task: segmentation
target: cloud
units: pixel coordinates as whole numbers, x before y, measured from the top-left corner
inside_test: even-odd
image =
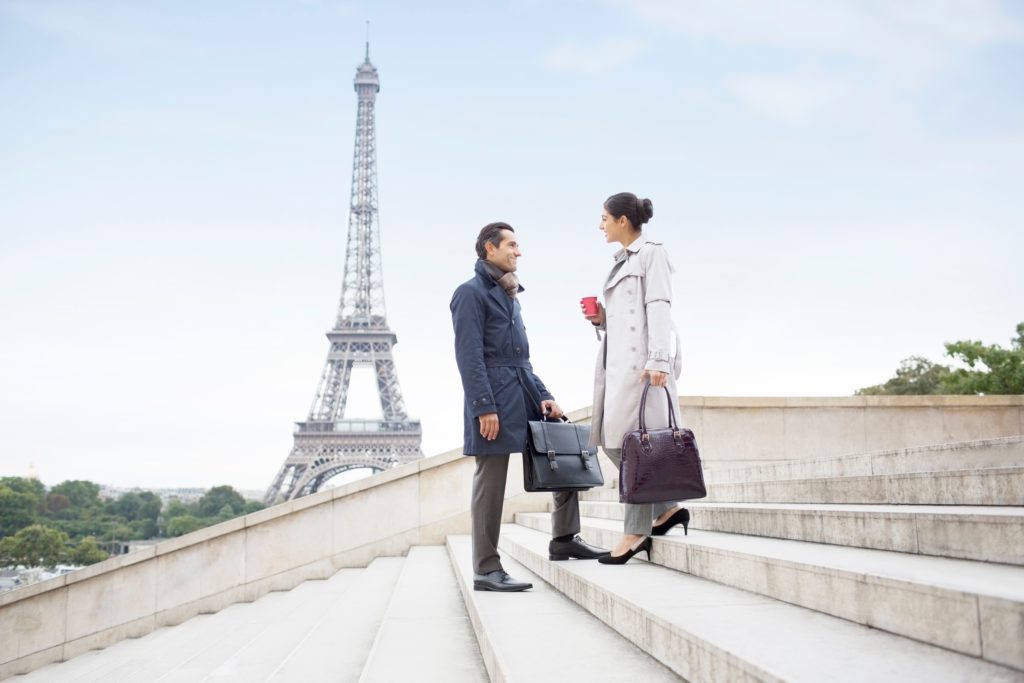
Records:
[[[165,31],[157,30],[155,18],[141,14],[134,6],[110,5],[104,9],[103,16],[78,6],[53,2],[5,2],[0,9],[22,23],[38,31],[85,45],[98,52],[111,54],[160,52],[173,55],[193,55],[199,52],[196,47],[170,39]]]
[[[609,0],[617,6],[645,20],[695,38],[717,41],[728,44],[766,46],[799,53],[850,57],[869,60],[917,77],[935,71],[964,49],[1007,42],[1024,43],[1024,22],[1010,14],[999,0],[905,0],[897,3],[884,0],[775,0],[768,2],[757,0]]]
[[[803,74],[748,74],[732,77],[726,83],[726,87],[733,95],[758,110],[791,125],[806,124],[814,118],[837,108],[851,90],[847,85],[821,75]]]
[[[552,49],[545,54],[543,62],[548,69],[557,73],[591,75],[598,75],[625,66],[634,60],[644,50],[644,45],[640,41],[625,39],[609,39],[603,41],[581,45],[575,42],[564,43]]]

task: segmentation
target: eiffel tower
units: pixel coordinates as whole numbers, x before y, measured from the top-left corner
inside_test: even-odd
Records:
[[[422,458],[420,421],[408,419],[391,352],[398,339],[386,323],[378,216],[374,101],[380,88],[377,70],[370,61],[367,41],[365,61],[357,67],[354,85],[358,100],[346,260],[341,299],[335,325],[327,334],[330,346],[325,366],[307,420],[296,424],[293,449],[264,496],[268,505],[316,492],[330,478],[349,469],[370,468],[377,471]],[[352,370],[360,365],[374,368],[382,415],[380,420],[344,419]]]

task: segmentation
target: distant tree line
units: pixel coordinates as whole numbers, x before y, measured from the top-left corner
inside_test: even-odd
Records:
[[[998,345],[985,345],[981,342],[971,340],[945,343],[946,354],[967,367],[956,368],[936,363],[920,356],[913,356],[902,361],[894,377],[882,384],[866,387],[856,391],[857,395],[979,394],[989,395],[1010,394],[1024,394],[1024,321],[1016,326],[1017,335],[1011,342],[1011,348],[1005,349]]]
[[[263,508],[261,503],[246,500],[230,485],[211,488],[196,502],[188,504],[174,498],[165,506],[159,496],[149,491],[125,493],[115,499],[101,499],[99,485],[86,480],[69,480],[48,489],[38,480],[16,477],[1,477],[0,482],[0,566],[39,566],[50,567],[63,562],[86,565],[106,559],[108,554],[103,548],[106,543],[179,536]]]

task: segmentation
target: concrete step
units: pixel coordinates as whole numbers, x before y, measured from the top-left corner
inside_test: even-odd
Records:
[[[1024,506],[1024,467],[1002,468],[930,472],[884,475],[849,476],[785,480],[708,484],[708,497],[700,500],[710,502],[876,504]],[[582,499],[592,501],[619,501],[616,489],[602,488],[584,492]]]
[[[177,626],[161,629],[139,639],[123,641],[112,647],[89,655],[90,670],[84,675],[71,669],[81,657],[33,672],[26,680],[85,683],[95,681],[110,683],[147,681],[174,682],[223,681],[357,681],[403,564],[403,558],[378,558],[366,569],[342,569],[328,580],[308,581],[287,592],[273,592],[252,603],[237,603],[215,614],[197,616]]]
[[[504,525],[500,545],[505,557],[512,557],[681,676],[692,681],[916,681],[1023,681],[1021,672],[791,604],[635,559],[623,566],[608,566],[588,561],[550,562],[547,557],[548,535],[520,525]]]
[[[370,564],[342,598],[330,604],[318,621],[267,680],[270,683],[302,683],[320,681],[358,681],[406,560],[399,557],[379,557]]]
[[[814,610],[1024,671],[1024,568],[1005,565],[778,539],[700,531],[683,536],[681,530],[654,539],[653,562],[664,566]],[[589,542],[612,548],[622,533],[620,521],[583,518],[583,535]],[[517,523],[550,534],[550,515],[545,513],[518,513]]]
[[[396,681],[434,680],[449,683],[485,683],[489,680],[466,609],[453,572],[447,549],[441,546],[411,548],[360,678],[360,683],[390,683]]]
[[[190,683],[198,681],[264,681],[276,676],[280,669],[295,663],[294,653],[318,627],[336,611],[342,609],[351,595],[373,595],[371,600],[377,607],[369,626],[375,629],[401,566],[401,558],[382,558],[362,572],[342,572],[325,581],[309,581],[286,593],[265,613],[251,615],[242,610],[211,625],[216,628],[213,634],[195,633],[190,643],[180,648],[187,656],[163,656],[163,661],[154,661],[135,675],[134,680],[157,680],[161,683]],[[351,675],[348,680],[355,680],[365,657],[365,650],[373,636],[367,636],[362,644],[355,632],[356,641],[337,649],[330,670],[346,671],[347,664]],[[321,667],[328,665],[321,659]]]
[[[325,582],[316,582],[312,591],[301,600],[282,602],[262,623],[254,624],[243,622],[223,641],[204,647],[198,643],[189,648],[193,655],[156,678],[161,683],[191,683],[199,681],[262,681],[268,679],[281,665],[286,664],[292,651],[301,645],[303,640],[332,609],[340,609],[353,583],[336,581],[332,579]],[[394,567],[389,581],[383,582],[388,588],[392,585],[400,567]],[[381,570],[375,568],[371,575]],[[386,592],[382,602],[386,601]]]
[[[708,484],[801,479],[829,477],[881,475],[972,469],[1016,467],[1024,466],[1024,436],[1008,437],[889,450],[809,460],[788,461],[736,467],[717,467],[712,463],[705,463],[705,479]]]
[[[161,628],[141,638],[124,640],[108,648],[89,652],[65,662],[50,664],[35,671],[21,679],[29,682],[44,681],[85,683],[93,681],[116,681],[155,680],[164,673],[170,671],[201,649],[220,643],[229,638],[244,624],[254,625],[265,624],[283,605],[299,603],[315,590],[315,584],[324,582],[304,582],[291,591],[270,593],[251,603],[236,603],[215,614],[198,615],[177,626]],[[334,580],[339,581],[349,577],[343,576]]]
[[[470,540],[468,536],[449,536],[447,544],[451,562],[491,680],[528,683],[579,681],[616,683],[633,680],[649,683],[677,681],[677,677],[634,645],[543,581],[506,554],[502,559],[504,568],[516,578],[532,582],[534,589],[518,593],[474,592]]]
[[[690,529],[695,529],[823,543],[945,557],[1024,565],[1024,508],[988,506],[941,506],[737,503],[709,503],[688,500],[685,504],[691,511]],[[624,514],[623,505],[616,502],[580,502],[581,514],[589,517],[622,521]]]

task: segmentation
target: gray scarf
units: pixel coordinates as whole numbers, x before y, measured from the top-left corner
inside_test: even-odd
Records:
[[[486,260],[481,259],[485,269],[498,285],[502,287],[511,298],[515,299],[519,289],[519,281],[516,275],[512,272],[504,272]]]

